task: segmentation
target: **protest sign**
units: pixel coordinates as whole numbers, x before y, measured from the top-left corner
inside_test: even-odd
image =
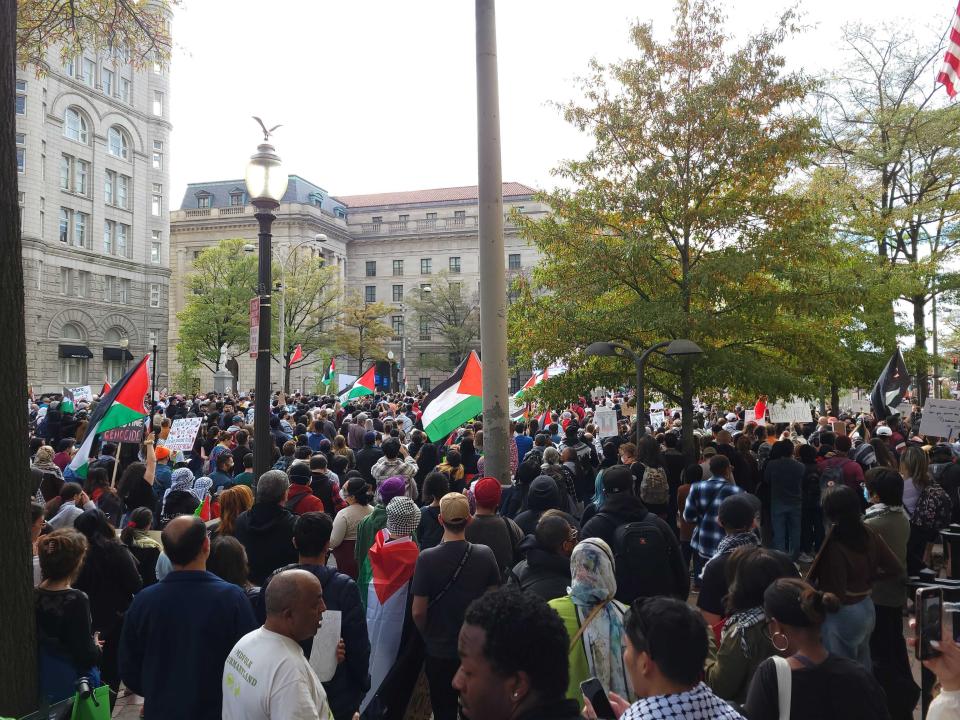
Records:
[[[144,428],[143,421],[137,421],[137,422],[124,426],[105,431],[102,436],[103,441],[114,443],[139,443],[142,441]]]
[[[656,411],[652,411],[650,414],[650,426],[655,430],[659,428],[664,425],[665,419],[665,414],[663,410]]]
[[[656,412],[664,411],[664,404],[663,400],[658,402],[652,402],[650,405],[650,409],[651,413]]]
[[[744,412],[744,417],[743,421],[745,426],[750,423],[755,423],[757,422],[755,409],[745,409]]]
[[[192,450],[198,432],[203,422],[203,418],[178,418],[171,423],[170,431],[167,438],[163,442],[163,446],[167,447],[172,453],[177,451],[188,452]]]
[[[336,652],[338,643],[341,637],[342,611],[326,610],[322,613],[322,622],[315,635],[310,658],[310,664],[318,678],[322,682],[326,682],[333,678],[337,668]]]
[[[768,406],[770,421],[774,423],[809,422],[813,419],[809,403],[805,400],[793,398],[788,401],[782,401]]]
[[[83,401],[87,402],[91,402],[93,398],[93,395],[90,384],[78,387],[70,388],[75,403]]]
[[[597,428],[599,438],[613,437],[617,435],[617,421],[616,414],[610,407],[598,407],[595,412],[594,417],[594,423]]]
[[[960,431],[960,400],[928,399],[923,407],[919,431],[920,435],[927,435],[947,439],[952,438],[956,432]]]

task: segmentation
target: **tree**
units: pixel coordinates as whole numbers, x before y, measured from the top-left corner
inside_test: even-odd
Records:
[[[414,290],[408,297],[408,304],[413,310],[418,323],[429,327],[431,332],[439,335],[442,342],[442,352],[428,355],[420,365],[444,371],[453,371],[473,348],[477,347],[480,333],[479,316],[479,296],[475,291],[465,295],[461,282],[451,279],[448,273],[444,271],[436,275],[428,288]]]
[[[0,108],[6,108],[0,115],[0,294],[5,308],[0,324],[4,339],[0,349],[0,394],[12,409],[26,407],[26,375],[23,273],[17,186],[15,102],[15,69],[33,62],[38,73],[42,73],[47,51],[56,45],[64,57],[82,48],[105,48],[111,41],[125,44],[134,64],[143,64],[147,58],[163,61],[168,57],[170,42],[166,16],[169,4],[152,4],[122,0],[20,0],[0,0]],[[22,440],[27,432],[25,414],[13,411],[0,416],[0,451],[5,459],[7,478],[0,490],[0,565],[10,573],[0,589],[0,614],[5,619],[6,631],[0,635],[0,657],[4,658],[4,672],[0,674],[0,716],[20,716],[37,709],[35,617],[32,581],[29,569],[29,514],[26,499],[31,495],[27,450]]]
[[[522,220],[523,233],[542,251],[545,260],[509,311],[513,356],[541,367],[556,358],[568,358],[572,370],[556,384],[611,385],[609,376],[632,377],[632,369],[616,359],[584,358],[580,351],[595,340],[619,340],[639,350],[665,339],[690,338],[706,351],[702,358],[673,362],[654,357],[648,362],[648,384],[682,407],[684,446],[691,454],[693,396],[698,389],[729,388],[775,396],[815,390],[816,376],[823,377],[838,352],[836,336],[849,323],[871,277],[855,283],[856,273],[868,270],[861,252],[832,236],[830,206],[815,202],[791,181],[815,151],[814,120],[794,109],[815,86],[803,75],[784,72],[779,46],[793,31],[793,17],[787,12],[776,27],[747,38],[741,47],[730,50],[719,9],[706,0],[679,0],[672,39],[658,43],[649,24],[636,24],[631,32],[637,56],[611,66],[594,63],[584,85],[585,103],[564,106],[565,118],[593,137],[594,145],[584,159],[564,162],[556,172],[570,187],[543,196],[555,212],[541,221]]]
[[[380,302],[366,303],[358,292],[351,292],[345,300],[335,334],[337,346],[343,355],[357,360],[360,373],[364,371],[366,363],[372,360],[378,360],[387,356],[383,343],[392,336],[392,329],[382,321],[391,311],[390,307]]]
[[[951,270],[960,249],[957,219],[960,212],[960,109],[946,103],[946,94],[931,79],[944,51],[940,41],[921,42],[902,26],[877,28],[855,25],[845,28],[844,41],[850,58],[843,71],[821,95],[820,115],[823,140],[828,150],[821,173],[821,181],[832,186],[830,191],[841,203],[838,229],[861,242],[889,264],[891,272],[901,275],[901,299],[911,306],[911,322],[915,348],[908,356],[908,363],[916,369],[916,384],[926,392],[928,362],[932,359],[927,350],[926,307],[935,296],[960,287],[960,275]],[[886,309],[891,314],[895,311],[888,299]]]
[[[176,315],[180,324],[177,351],[180,362],[189,365],[201,365],[214,372],[220,369],[225,353],[234,356],[245,350],[249,335],[249,301],[256,294],[257,276],[257,260],[254,255],[244,252],[245,240],[229,238],[201,252],[194,262],[193,268],[184,281],[187,295],[184,309]]]
[[[303,359],[297,363],[297,367],[310,366],[325,359],[319,351],[330,348],[330,327],[339,316],[340,310],[341,287],[337,267],[319,264],[317,259],[308,255],[294,255],[286,265],[282,290],[284,302],[284,318],[280,319],[280,302],[274,302],[275,328],[282,321],[284,325],[284,348],[280,348],[279,333],[274,334],[274,352],[277,359],[283,363],[284,371],[283,390],[288,393],[291,370],[290,361],[297,345],[301,346]]]

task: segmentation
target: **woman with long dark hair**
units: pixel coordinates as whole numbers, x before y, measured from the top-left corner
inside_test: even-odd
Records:
[[[155,511],[156,498],[153,488],[157,464],[153,444],[153,434],[148,434],[143,444],[145,459],[144,463],[135,462],[130,464],[124,471],[118,486],[118,495],[123,504],[125,516],[121,522],[125,523],[127,515],[138,507],[145,507]]]
[[[889,468],[894,470],[898,469],[898,463],[896,459],[893,455],[886,440],[880,436],[870,441],[870,445],[874,448],[876,459],[876,466]]]
[[[437,466],[440,460],[440,455],[438,446],[430,441],[421,446],[419,451],[416,455],[416,460],[418,468],[415,479],[418,489],[422,496],[424,482],[426,478]]]
[[[825,516],[832,526],[808,574],[808,580],[821,591],[831,593],[839,599],[840,605],[838,611],[827,618],[823,626],[823,644],[829,652],[857,661],[869,671],[872,667],[870,648],[870,637],[875,624],[875,610],[871,595],[875,580],[902,577],[906,569],[876,531],[864,524],[861,512],[861,499],[852,489],[844,485],[839,485],[824,493],[822,504]]]
[[[137,561],[139,573],[144,587],[157,583],[156,568],[157,561],[162,550],[161,545],[148,534],[153,522],[153,513],[147,508],[137,508],[130,515],[126,525],[120,533],[120,541],[130,552]]]

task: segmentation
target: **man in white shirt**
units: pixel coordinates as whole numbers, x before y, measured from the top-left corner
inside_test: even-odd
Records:
[[[316,635],[325,608],[320,581],[311,572],[295,569],[279,573],[269,583],[265,596],[266,620],[263,626],[240,639],[226,659],[222,680],[223,702],[222,720],[327,720],[329,716],[325,691],[298,643]]]

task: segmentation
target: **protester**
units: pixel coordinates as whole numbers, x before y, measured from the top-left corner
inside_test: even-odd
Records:
[[[726,497],[742,491],[733,483],[731,466],[726,456],[717,454],[709,460],[710,478],[693,484],[684,507],[683,520],[696,524],[690,546],[694,551],[694,576],[699,577],[701,568],[714,555],[723,536],[723,532],[717,520],[720,505]]]
[[[510,572],[509,584],[522,592],[534,594],[547,601],[562,597],[566,594],[571,579],[570,564],[570,556],[578,540],[578,529],[562,514],[549,511],[538,522],[535,532],[524,539],[520,546],[520,551],[526,555]]]
[[[382,443],[381,448],[383,455],[373,466],[370,471],[372,477],[378,484],[388,477],[403,477],[406,483],[405,495],[415,501],[419,496],[418,488],[414,479],[419,469],[415,460],[407,454],[406,450],[396,438],[388,438]]]
[[[808,444],[801,444],[796,449],[797,459],[804,465],[804,474],[802,486],[801,524],[800,535],[800,545],[801,553],[797,561],[804,564],[812,562],[815,553],[819,551],[823,541],[825,533],[821,508],[820,470],[817,462],[816,449]]]
[[[928,565],[929,548],[939,537],[940,530],[944,529],[950,523],[952,516],[952,507],[950,498],[940,485],[932,478],[926,453],[919,447],[910,446],[905,448],[901,454],[900,472],[904,479],[903,504],[911,519],[911,529],[907,550],[907,572],[912,576]]]
[[[815,590],[804,581],[794,578],[780,578],[764,591],[764,610],[772,643],[779,653],[787,658],[790,681],[790,703],[788,717],[824,720],[883,720],[889,717],[884,701],[884,693],[872,675],[860,664],[831,652],[821,641],[821,628],[826,618],[839,609],[841,600],[831,593]],[[744,709],[749,720],[777,720],[783,717],[780,710],[780,673],[777,666],[783,662],[780,658],[769,658],[760,664],[751,683]]]
[[[490,592],[471,603],[465,615],[458,642],[461,666],[452,680],[465,716],[474,720],[576,720],[579,716],[577,702],[563,697],[568,683],[566,655],[568,637],[556,615],[538,598],[504,589]]]
[[[475,483],[473,491],[476,503],[476,511],[472,521],[466,529],[465,537],[468,542],[485,545],[493,551],[503,578],[506,579],[508,572],[516,562],[518,547],[524,536],[521,530],[513,520],[497,515],[496,511],[500,503],[502,488],[497,478],[483,477]]]
[[[422,487],[423,501],[428,504],[421,508],[421,518],[417,530],[417,537],[421,551],[434,547],[440,543],[443,535],[443,528],[439,521],[440,499],[449,492],[449,482],[446,475],[440,472],[432,471],[425,478]]]
[[[193,515],[172,518],[161,536],[164,551],[174,569],[155,585],[145,589],[136,596],[126,615],[120,647],[120,669],[123,682],[131,691],[144,697],[144,717],[148,720],[219,720],[221,716],[221,675],[225,660],[236,641],[257,626],[249,601],[242,590],[205,570],[210,544],[203,521]]]
[[[178,468],[172,473],[171,486],[164,494],[161,505],[160,526],[161,531],[169,523],[172,518],[181,515],[193,515],[200,506],[200,502],[193,490],[195,479],[192,471],[188,468]]]
[[[77,517],[86,511],[96,509],[95,505],[77,483],[67,482],[62,486],[58,498],[54,499],[53,504],[48,503],[48,508],[54,509],[54,514],[47,520],[47,524],[51,529],[72,528]]]
[[[309,459],[309,467],[311,476],[310,485],[311,492],[321,501],[322,506],[319,510],[325,512],[332,518],[347,505],[341,496],[339,478],[328,469],[328,461],[326,456],[322,454],[316,454]]]
[[[152,434],[148,434],[143,442],[145,463],[136,462],[127,466],[119,482],[117,492],[123,504],[125,515],[121,521],[124,525],[128,514],[138,507],[145,507],[154,510],[156,501],[153,486],[155,481],[156,465]]]
[[[457,638],[467,605],[486,591],[500,585],[500,575],[495,556],[488,547],[467,542],[464,537],[465,529],[471,518],[467,498],[460,493],[452,492],[441,498],[440,520],[444,527],[443,542],[436,547],[421,553],[418,557],[412,587],[413,596],[412,616],[425,641],[426,649],[425,669],[429,685],[434,720],[454,720],[457,716],[457,697],[450,684],[459,666],[457,651]]]
[[[372,468],[384,455],[382,449],[377,446],[377,433],[372,431],[364,432],[363,439],[363,447],[355,454],[356,467],[366,482],[375,488],[376,482],[372,474]]]
[[[32,550],[32,560],[33,582],[35,588],[40,584],[42,577],[39,559],[38,542],[44,527],[44,506],[37,502],[31,502],[30,507],[30,511],[31,529],[30,534]]]
[[[941,688],[939,695],[930,703],[926,715],[926,720],[954,720],[960,716],[960,647],[948,633],[946,627],[944,627],[941,639],[932,641],[932,645],[940,654],[923,662],[924,666],[935,673]]]
[[[625,698],[631,697],[629,682],[623,662],[623,619],[627,606],[614,599],[617,592],[613,553],[607,543],[598,538],[587,538],[573,548],[570,558],[570,587],[567,594],[548,603],[559,615],[571,640],[569,647],[569,683],[567,697],[580,703],[581,698],[580,683],[591,677],[598,678],[606,690],[614,692]]]
[[[461,492],[466,489],[465,476],[465,469],[462,463],[461,455],[458,449],[454,448],[447,449],[444,461],[435,468],[447,476],[451,492]]]
[[[292,542],[295,516],[284,507],[289,487],[289,483],[286,473],[276,470],[270,470],[261,475],[257,484],[256,501],[250,510],[243,512],[237,519],[234,535],[244,545],[250,566],[250,580],[256,585],[262,585],[266,577],[278,568],[291,563],[297,558]]]
[[[161,545],[149,535],[153,522],[153,513],[147,508],[139,508],[131,512],[127,524],[120,533],[120,541],[130,552],[136,561],[143,587],[147,587],[157,582],[156,571],[156,564],[162,549]]]
[[[242,484],[237,484],[222,491],[219,496],[220,515],[218,524],[211,531],[211,537],[218,536],[235,536],[237,519],[254,505],[254,497],[253,492],[249,486]]]
[[[252,489],[254,484],[255,478],[253,471],[254,461],[253,453],[247,452],[236,467],[242,467],[242,472],[239,472],[234,478],[234,485],[243,485]]]
[[[790,440],[781,440],[774,443],[764,470],[764,480],[770,488],[771,496],[771,506],[770,510],[772,525],[773,547],[781,552],[788,553],[795,562],[800,554],[801,521],[803,500],[803,482],[806,470],[802,463],[793,458],[794,446]]]
[[[545,511],[553,509],[566,511],[566,506],[561,506],[561,494],[555,480],[550,475],[540,475],[531,483],[525,499],[524,509],[514,519],[517,525],[525,535],[530,534],[534,531],[538,521]]]
[[[356,476],[349,479],[343,489],[342,494],[347,505],[345,509],[339,511],[334,519],[331,540],[331,548],[339,569],[356,581],[359,570],[355,554],[357,541],[357,529],[363,519],[372,513],[373,509],[369,504],[371,500],[368,483],[363,477]]]
[[[290,483],[286,502],[284,507],[295,515],[301,515],[307,512],[324,512],[325,504],[312,491],[310,484],[313,478],[308,463],[301,461],[296,461],[289,467],[288,476]]]
[[[326,718],[328,714],[326,693],[298,643],[314,636],[320,624],[325,605],[320,581],[311,573],[294,569],[279,574],[272,579],[265,596],[266,621],[263,626],[243,636],[232,649],[222,667],[223,720],[258,720],[262,718]]]
[[[96,507],[104,512],[112,526],[116,527],[120,526],[123,513],[123,505],[116,491],[110,485],[110,478],[105,467],[91,467],[88,471],[88,475],[84,483],[84,490]]]
[[[53,460],[55,453],[52,447],[44,445],[38,449],[31,467],[39,471],[42,475],[39,491],[45,503],[58,496],[65,482],[62,470]]]
[[[249,581],[249,565],[244,547],[236,538],[229,535],[219,535],[211,539],[209,556],[207,560],[207,571],[215,575],[221,579],[242,589],[249,600],[255,613],[259,605],[261,589]]]

